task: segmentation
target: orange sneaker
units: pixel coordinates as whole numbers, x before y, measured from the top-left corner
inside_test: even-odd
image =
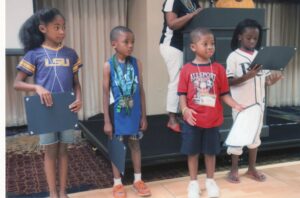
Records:
[[[116,198],[126,198],[126,192],[124,186],[121,184],[114,186],[113,189],[113,197]]]
[[[140,196],[144,197],[151,196],[151,192],[150,190],[145,183],[141,180],[139,181],[138,181],[133,184],[133,188],[136,193]]]

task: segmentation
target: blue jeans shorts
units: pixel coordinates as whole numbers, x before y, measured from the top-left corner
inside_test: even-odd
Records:
[[[59,132],[54,132],[50,133],[42,134],[39,135],[40,141],[40,145],[49,145],[54,144],[59,142],[62,143],[70,144],[75,142],[74,130],[73,129],[69,129]]]
[[[183,125],[181,136],[182,135],[181,153],[187,155],[204,154],[211,155],[215,155],[219,154],[221,148],[220,141],[219,127],[207,128],[201,128],[196,126],[192,126],[185,122]]]

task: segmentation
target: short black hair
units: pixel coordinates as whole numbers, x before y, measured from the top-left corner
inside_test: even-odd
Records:
[[[113,28],[110,33],[110,40],[111,42],[117,40],[118,37],[121,32],[129,32],[133,34],[132,30],[127,27],[123,26],[117,26]]]
[[[260,49],[262,42],[262,28],[260,24],[255,20],[251,19],[246,19],[238,23],[234,31],[233,36],[231,42],[231,49],[234,50],[240,47],[239,36],[240,35],[244,32],[246,28],[257,28],[259,31],[259,36],[258,41],[255,48],[258,49]]]
[[[201,27],[198,27],[196,28],[190,33],[190,37],[191,43],[195,43],[199,40],[202,35],[206,35],[209,34],[213,35],[212,31],[210,29]]]

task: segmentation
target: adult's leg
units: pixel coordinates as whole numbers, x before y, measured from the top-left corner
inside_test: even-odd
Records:
[[[165,45],[160,45],[160,51],[163,58],[167,67],[169,78],[167,97],[167,108],[166,108],[169,113],[169,119],[168,124],[171,128],[175,126],[178,122],[176,118],[176,113],[178,112],[179,108],[179,98],[177,94],[177,89],[179,78],[180,70],[183,64],[183,52],[173,47]]]

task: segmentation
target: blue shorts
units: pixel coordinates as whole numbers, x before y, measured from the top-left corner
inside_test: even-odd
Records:
[[[182,134],[182,138],[181,153],[188,155],[204,154],[211,155],[215,155],[219,154],[221,148],[220,141],[219,127],[209,128],[201,128],[196,126],[192,126],[185,122],[183,125],[182,131],[181,136]]]
[[[39,135],[40,141],[40,145],[49,145],[54,144],[60,142],[60,143],[64,143],[68,144],[76,142],[75,141],[74,131],[73,129],[69,129],[61,132],[54,132],[50,133],[42,134]]]

